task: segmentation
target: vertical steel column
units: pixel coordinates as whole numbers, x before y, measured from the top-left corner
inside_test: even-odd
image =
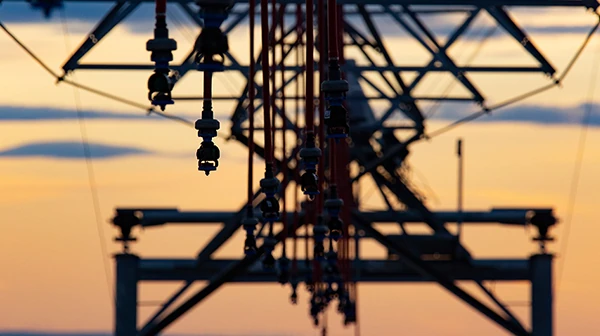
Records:
[[[549,254],[538,254],[532,256],[530,260],[531,274],[531,304],[532,336],[553,336],[553,301],[552,278],[552,267],[553,255]]]
[[[137,285],[138,277],[139,257],[135,255],[126,253],[116,255],[116,307],[115,330],[115,336],[132,336],[137,335]]]

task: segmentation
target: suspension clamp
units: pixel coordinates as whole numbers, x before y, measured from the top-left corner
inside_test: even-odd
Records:
[[[296,305],[297,303],[298,296],[297,293],[297,288],[299,283],[297,278],[295,277],[297,276],[293,276],[290,281],[291,289],[292,287],[292,292],[290,296],[290,300],[292,304]]]
[[[314,291],[310,302],[310,314],[313,319],[315,325],[316,327],[319,323],[318,315],[322,311],[324,307],[323,306],[322,298],[319,292],[318,291]]]
[[[327,137],[336,139],[345,138],[348,136],[349,131],[348,114],[342,103],[349,88],[348,82],[344,80],[339,79],[337,80],[326,80],[321,83],[321,90],[324,95],[329,105],[325,112],[324,121],[327,127]]]
[[[330,237],[336,241],[341,237],[341,232],[343,227],[343,223],[339,217],[340,212],[342,207],[344,203],[342,199],[336,198],[332,199],[329,199],[324,202],[324,206],[326,210],[329,217],[328,221],[328,225],[330,232]]]
[[[284,285],[290,281],[290,276],[289,267],[290,261],[287,257],[283,256],[278,259],[278,271],[279,269],[278,278],[278,282],[283,285]]]
[[[272,269],[275,265],[275,260],[272,254],[274,247],[277,243],[276,239],[271,236],[265,238],[263,243],[265,254],[263,261],[263,267],[268,269]]]
[[[312,268],[310,265],[306,265],[308,266],[308,269],[305,280],[305,285],[308,292],[313,293],[315,289],[314,282],[312,275]]]
[[[327,272],[333,275],[339,273],[338,266],[338,256],[337,252],[331,250],[326,253],[326,272]]]
[[[256,252],[256,240],[254,234],[255,229],[258,224],[258,219],[254,217],[247,217],[242,220],[241,224],[246,232],[246,238],[244,247],[244,251],[246,255],[254,255]]]
[[[308,196],[310,200],[314,200],[314,197],[319,194],[318,185],[318,177],[316,174],[316,167],[322,154],[321,150],[317,147],[305,147],[300,150],[299,156],[303,159],[305,170],[301,177],[301,188],[304,194]]]
[[[323,223],[322,217],[318,217],[317,224],[313,226],[314,251],[314,258],[322,263],[325,259],[325,251],[323,243],[326,235],[329,230]]]
[[[195,43],[194,49],[197,53],[195,59],[198,71],[203,71],[220,72],[224,71],[224,58],[229,49],[228,40],[227,36],[221,31],[220,27],[223,22],[229,16],[227,12],[230,5],[208,4],[203,4],[201,0],[197,2],[200,7],[200,16],[204,21],[204,26]]]
[[[349,299],[347,303],[345,306],[344,313],[345,317],[344,324],[346,325],[357,322],[356,321],[356,305],[354,301],[350,300]]]
[[[279,201],[275,197],[275,195],[279,189],[280,181],[274,177],[260,179],[260,185],[262,192],[267,196],[262,202],[260,207],[264,218],[269,221],[274,221],[279,219]]]
[[[342,285],[342,289],[338,289],[338,305],[337,309],[339,313],[344,313],[348,304],[349,300],[350,301],[348,293],[344,290]]]

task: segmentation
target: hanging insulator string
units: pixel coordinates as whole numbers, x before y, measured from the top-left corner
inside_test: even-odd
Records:
[[[298,272],[298,244],[297,231],[299,223],[299,212],[298,183],[296,182],[293,189],[294,193],[294,211],[292,228],[293,242],[293,252],[291,272],[291,281],[292,292],[290,298],[291,303],[296,305],[298,301],[297,288],[299,283]],[[301,25],[302,21],[301,10],[301,4],[296,4],[296,29],[297,39],[296,44],[298,48],[296,54],[295,63],[299,68],[301,65],[301,54],[299,51],[302,44],[302,30]],[[299,98],[301,85],[302,73],[300,73],[296,79],[295,84],[294,117],[295,124],[298,125],[300,118],[300,102]],[[300,133],[298,129],[294,129],[294,133],[296,140],[300,137]],[[295,181],[298,181],[299,175],[295,169],[293,175]]]
[[[147,84],[148,90],[148,98],[153,106],[159,106],[163,112],[167,105],[175,104],[171,96],[171,92],[178,76],[169,76],[169,62],[173,60],[172,51],[177,50],[177,44],[175,40],[169,38],[166,20],[166,0],[155,0],[155,21],[154,38],[148,41],[145,49],[151,52],[151,59],[155,64],[154,72],[149,79]]]
[[[309,138],[314,136],[314,27],[313,0],[306,0],[306,63],[307,67],[306,72],[306,104],[305,117],[307,142],[314,139]]]
[[[282,149],[281,171],[283,176],[283,184],[281,193],[283,234],[281,239],[282,243],[282,255],[279,261],[279,273],[280,271],[279,282],[284,285],[290,281],[289,262],[290,262],[287,256],[287,245],[288,229],[286,202],[286,192],[288,184],[288,174],[286,133],[287,133],[286,113],[285,104],[285,87],[283,86],[285,82],[285,68],[283,54],[284,56],[284,39],[285,33],[284,29],[285,21],[285,5],[280,5],[281,14],[279,24],[281,37],[280,46],[281,59],[280,66],[282,88],[281,89],[281,107],[282,135],[281,139]]]
[[[319,194],[319,179],[315,172],[321,156],[321,150],[315,145],[314,112],[314,11],[314,4],[313,0],[307,0],[306,3],[306,74],[307,78],[306,87],[306,107],[305,111],[306,121],[306,139],[305,146],[299,154],[304,159],[305,172],[301,179],[304,194],[309,195],[309,200],[313,200],[315,196]],[[313,279],[315,286],[311,303],[311,313],[317,325],[318,321],[318,315],[323,309],[321,293],[319,285],[322,277],[321,262],[323,262],[325,257],[325,252],[323,244],[327,233],[327,229],[323,222],[322,216],[318,215],[319,211],[313,203],[312,205],[314,222],[313,229],[313,238],[314,242],[313,253]]]
[[[249,134],[248,149],[249,153],[248,160],[249,169],[248,174],[248,187],[247,191],[248,201],[248,207],[252,208],[254,195],[253,188],[253,160],[255,143],[254,142],[254,135],[255,89],[255,76],[256,66],[254,57],[255,49],[254,35],[256,8],[255,0],[249,0],[249,53],[250,57],[249,68],[248,93],[248,106]]]
[[[299,283],[298,274],[298,262],[297,257],[298,249],[297,236],[297,232],[299,222],[298,195],[298,190],[297,185],[294,185],[294,208],[292,228],[292,263],[291,268],[290,281],[292,289],[292,293],[290,297],[292,304],[297,304],[297,287]]]
[[[269,20],[268,18],[269,0],[261,0],[261,30],[262,54],[261,56],[263,81],[262,89],[263,93],[264,136],[265,148],[265,177],[260,181],[260,185],[265,197],[261,205],[261,209],[263,217],[269,226],[269,234],[264,243],[265,252],[263,261],[263,265],[268,268],[272,268],[275,264],[275,260],[272,254],[276,241],[273,235],[273,222],[279,218],[279,202],[274,196],[278,192],[280,182],[274,175],[274,151],[272,139],[271,110],[269,55]]]
[[[248,104],[247,108],[248,114],[249,129],[248,138],[248,168],[247,209],[246,217],[242,223],[243,227],[246,232],[246,238],[244,248],[245,254],[251,255],[256,253],[256,239],[254,234],[258,221],[254,214],[253,199],[254,201],[253,184],[253,174],[254,142],[254,137],[255,87],[255,61],[254,56],[255,50],[254,39],[255,17],[256,4],[254,0],[249,0],[249,39],[250,43],[249,50],[250,59],[249,66],[248,89]]]
[[[319,82],[326,81],[325,62],[326,47],[325,42],[325,11],[324,0],[318,0],[317,6],[318,20],[318,31],[319,41],[318,45],[319,59],[318,65],[319,75]],[[319,115],[318,137],[319,143],[319,148],[325,151],[325,127],[324,123],[325,105],[325,96],[322,94],[319,95],[319,103],[318,107]],[[320,180],[318,186],[319,193],[317,202],[317,206],[320,212],[322,211],[324,203],[324,197],[323,193],[324,181]],[[325,162],[324,162],[318,166],[318,171],[317,175],[324,179],[325,171]]]
[[[276,46],[276,37],[278,24],[277,15],[277,0],[271,0],[271,28],[269,44],[269,51],[271,55],[270,75],[271,87],[271,95],[270,99],[271,109],[272,142],[274,152],[277,146],[276,141],[276,134],[277,130],[276,119],[277,112],[276,99],[277,88],[276,87],[276,69],[277,65],[276,60],[276,55],[277,51]]]
[[[338,45],[343,46],[343,41],[337,33],[339,24],[338,21],[336,0],[328,0],[328,4],[327,8],[328,16],[327,29],[328,27],[328,48],[329,56],[328,60],[329,80],[322,82],[321,87],[322,94],[325,94],[329,105],[328,109],[325,113],[325,122],[327,126],[327,136],[330,138],[338,139],[347,137],[349,132],[348,114],[342,103],[348,90],[348,83],[341,78]],[[340,10],[340,16],[343,17],[343,11]]]
[[[212,82],[213,72],[221,72],[225,70],[222,62],[223,56],[228,50],[228,41],[226,35],[220,30],[220,26],[227,16],[227,6],[209,6],[203,3],[199,2],[200,10],[200,15],[204,21],[204,26],[195,43],[194,47],[197,54],[195,60],[198,64],[197,70],[204,72],[204,96],[202,118],[196,121],[195,127],[198,131],[198,136],[202,138],[201,146],[197,151],[196,155],[198,160],[198,170],[203,171],[207,176],[218,167],[220,156],[220,150],[214,143],[212,139],[217,136],[217,130],[220,129],[220,122],[214,118],[212,102]]]
[[[305,171],[301,178],[302,190],[309,200],[314,200],[315,196],[319,194],[318,185],[319,178],[316,171],[321,155],[321,150],[315,145],[314,108],[314,25],[313,0],[306,0],[306,62],[307,66],[306,73],[306,85],[305,134],[306,132],[304,147],[300,152],[300,156],[303,160],[304,168]]]

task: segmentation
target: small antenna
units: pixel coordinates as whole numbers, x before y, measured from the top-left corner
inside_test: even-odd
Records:
[[[464,171],[463,164],[463,153],[462,147],[463,141],[459,138],[457,142],[458,169],[458,193],[457,202],[458,212],[457,229],[457,233],[458,237],[460,237],[462,230],[463,201],[463,175]]]

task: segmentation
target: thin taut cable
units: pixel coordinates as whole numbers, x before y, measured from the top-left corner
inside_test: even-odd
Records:
[[[431,132],[424,136],[423,139],[429,139],[441,135],[463,124],[477,119],[484,115],[486,115],[493,111],[509,106],[549,90],[560,85],[565,78],[569,73],[581,55],[593,36],[600,26],[600,15],[597,14],[599,19],[598,23],[590,30],[582,44],[570,61],[565,69],[559,78],[555,79],[553,83],[545,85],[541,87],[517,96],[506,100],[488,108],[484,108],[469,115]]]
[[[584,114],[582,118],[581,129],[576,153],[575,162],[567,206],[567,211],[560,249],[559,256],[560,257],[558,267],[557,289],[559,290],[562,283],[562,279],[564,271],[569,240],[576,203],[577,195],[581,178],[581,174],[583,163],[588,131],[594,108],[596,85],[598,78],[600,64],[598,57],[600,54],[600,43],[598,43],[598,51],[593,56],[593,62],[591,70],[591,76],[587,98],[587,103]]]
[[[180,117],[166,114],[157,110],[153,106],[148,106],[120,97],[91,87],[65,78],[65,76],[60,76],[55,72],[21,41],[0,21],[0,28],[16,43],[38,64],[59,83],[62,82],[88,92],[137,108],[143,110],[149,114],[155,114],[164,118],[179,122],[191,127],[194,127],[194,123],[190,121]]]
[[[80,95],[77,87],[73,87],[74,100],[80,132],[86,166],[89,187],[92,199],[92,203],[101,255],[105,275],[105,279],[111,307],[114,307],[115,295],[111,280],[111,270],[108,258],[108,251],[103,224],[97,184],[95,174],[91,150],[89,144],[89,139],[85,122],[85,117],[82,111],[82,104]],[[61,12],[61,18],[63,29],[63,33],[67,50],[70,50],[69,41],[69,32],[66,14],[64,8]]]

